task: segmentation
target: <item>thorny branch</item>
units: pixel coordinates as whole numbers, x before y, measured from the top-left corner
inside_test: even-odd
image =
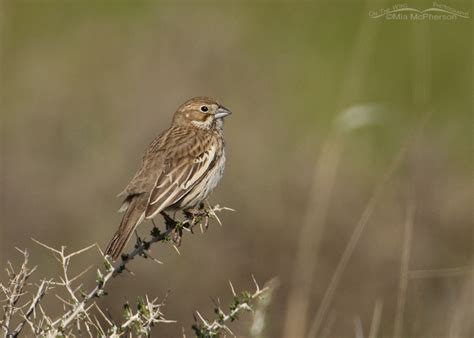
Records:
[[[0,325],[6,336],[18,336],[17,330],[11,332],[9,328],[12,318],[17,312],[22,311],[22,309],[25,305],[20,307],[16,305],[20,299],[24,294],[28,279],[33,274],[37,267],[29,268],[28,265],[28,261],[29,257],[28,253],[17,248],[17,249],[23,256],[23,261],[22,265],[18,271],[15,271],[12,264],[9,261],[6,270],[8,277],[8,281],[6,285],[0,284],[0,288],[5,297],[4,302],[6,303],[3,307],[3,311],[4,313],[0,321]],[[31,313],[30,308],[26,313],[25,317],[27,318]],[[31,304],[33,307],[38,303],[33,300]],[[22,325],[21,325],[18,332],[21,331]],[[38,296],[39,300],[42,296],[42,295]]]
[[[68,312],[64,316],[53,323],[56,327],[59,323],[61,327],[67,327],[84,309],[87,303],[92,299],[104,295],[104,288],[108,281],[120,274],[126,269],[126,265],[137,256],[141,256],[147,258],[152,258],[148,252],[152,244],[158,242],[166,242],[171,240],[171,234],[182,229],[191,229],[198,224],[202,224],[203,216],[198,216],[202,218],[195,218],[181,222],[168,219],[167,224],[167,228],[163,233],[155,226],[151,232],[151,239],[147,241],[138,238],[135,248],[130,254],[124,254],[119,264],[113,267],[112,263],[108,257],[104,256],[104,262],[106,270],[105,276],[98,270],[97,284],[94,289],[84,296],[83,300],[79,302]],[[216,205],[205,210],[204,216],[216,218],[220,222],[215,212],[232,209]],[[154,261],[160,263],[158,260],[154,259]]]
[[[253,276],[252,277],[255,287],[255,291],[252,293],[244,291],[239,294],[236,293],[231,282],[229,282],[233,296],[233,301],[229,308],[228,314],[223,311],[219,302],[218,301],[214,310],[216,317],[213,321],[208,321],[196,310],[197,319],[195,316],[196,323],[192,327],[197,337],[202,338],[209,338],[218,337],[221,333],[226,332],[234,336],[235,336],[228,326],[228,323],[236,320],[241,312],[247,311],[254,312],[253,301],[260,297],[265,293],[269,291],[270,287],[267,286],[261,289]]]
[[[155,226],[151,232],[151,238],[147,240],[138,239],[134,249],[131,253],[122,255],[121,261],[115,264],[95,244],[69,254],[63,245],[59,250],[35,240],[35,242],[52,252],[62,268],[61,275],[58,279],[42,280],[30,300],[19,306],[21,298],[27,294],[31,285],[28,280],[37,267],[28,268],[28,252],[19,250],[23,256],[23,263],[17,272],[9,262],[7,270],[8,280],[7,285],[0,284],[0,291],[5,296],[0,303],[4,303],[0,326],[4,333],[4,337],[17,337],[27,325],[35,335],[49,337],[72,334],[76,332],[82,334],[86,333],[90,336],[117,337],[127,334],[148,335],[155,324],[174,322],[166,319],[162,311],[166,299],[161,301],[157,299],[150,300],[147,296],[138,299],[135,311],[128,303],[123,306],[124,319],[123,323],[114,323],[96,303],[94,299],[107,295],[105,288],[109,281],[125,271],[128,263],[136,257],[152,258],[154,262],[162,263],[150,256],[150,248],[153,243],[173,241],[175,243],[180,243],[183,230],[192,231],[194,226],[199,225],[203,232],[203,226],[207,229],[209,217],[215,218],[221,224],[215,212],[232,209],[217,206],[209,207],[188,215],[185,221],[175,221],[169,217],[165,218],[167,227],[163,232]],[[217,318],[209,323],[196,311],[202,323],[197,322],[192,328],[199,337],[214,337],[221,331],[231,332],[226,323],[236,320],[241,311],[253,311],[251,302],[268,290],[268,287],[261,289],[254,279],[256,290],[253,294],[246,291],[237,296],[233,289],[234,301],[226,315],[219,305],[216,309]],[[88,292],[83,292],[80,280],[92,267],[89,267],[75,276],[71,276],[69,269],[72,258],[84,253],[96,246],[103,258],[105,270],[97,269],[96,285]],[[64,312],[55,317],[48,315],[41,305],[42,298],[53,288],[65,289],[67,295],[65,299],[56,294],[55,295],[64,305]]]
[[[14,331],[12,335],[13,337],[17,337],[19,335],[23,328],[26,323],[30,321],[31,316],[34,312],[39,304],[46,293],[51,282],[52,281],[49,281],[43,280],[38,288],[37,292],[30,304],[29,308],[28,309],[23,315],[23,319],[17,326]]]

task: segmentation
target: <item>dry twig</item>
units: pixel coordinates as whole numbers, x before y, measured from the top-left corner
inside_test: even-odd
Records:
[[[123,306],[124,321],[120,323],[113,322],[96,303],[95,299],[107,295],[105,288],[109,281],[125,271],[128,263],[136,257],[152,258],[154,262],[162,263],[149,255],[152,243],[172,241],[178,232],[180,237],[183,230],[191,230],[196,225],[207,227],[209,218],[218,219],[216,213],[220,211],[233,209],[217,206],[205,208],[197,215],[181,221],[168,220],[166,230],[162,232],[155,226],[151,233],[151,238],[147,240],[138,239],[134,249],[131,253],[122,255],[122,259],[115,264],[95,244],[70,253],[63,246],[57,249],[33,239],[36,243],[50,251],[61,266],[61,275],[55,279],[43,280],[31,292],[32,284],[27,282],[37,267],[28,268],[28,252],[17,249],[23,256],[23,262],[17,272],[9,262],[7,268],[8,282],[4,285],[0,283],[0,292],[4,297],[0,302],[4,303],[0,324],[5,337],[18,337],[25,327],[29,327],[35,336],[49,337],[78,335],[117,337],[125,335],[149,335],[153,327],[159,323],[171,323],[175,321],[166,319],[162,311],[166,298],[160,302],[157,298],[151,300],[146,296],[137,300],[136,307],[132,308],[128,303]],[[83,292],[81,280],[92,267],[92,265],[76,275],[71,275],[70,270],[72,259],[96,247],[103,259],[105,269],[97,269],[95,286],[88,292]],[[255,281],[257,289],[253,294],[243,292],[238,302],[228,315],[209,324],[210,331],[226,328],[225,322],[237,318],[238,313],[244,309],[251,310],[250,301],[265,292],[268,288],[260,289]],[[66,296],[62,297],[57,292],[54,296],[61,301],[64,311],[56,316],[49,315],[41,305],[42,298],[53,288],[66,291]],[[20,301],[28,294],[33,294],[32,300],[24,302]],[[12,322],[17,322],[15,327]]]

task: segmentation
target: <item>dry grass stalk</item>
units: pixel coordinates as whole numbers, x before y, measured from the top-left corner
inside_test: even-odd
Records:
[[[394,337],[397,338],[402,337],[403,319],[404,312],[407,295],[409,276],[409,267],[410,255],[413,232],[413,228],[415,209],[414,201],[409,201],[407,209],[407,216],[404,229],[404,235],[402,253],[400,277],[396,311],[396,315],[394,323]]]
[[[381,320],[382,314],[383,304],[382,300],[378,299],[377,300],[374,309],[372,320],[369,333],[369,338],[377,338]]]
[[[293,274],[292,286],[288,300],[283,337],[297,337],[304,336],[306,332],[310,294],[312,289],[314,274],[316,267],[315,254],[319,249],[321,236],[324,230],[326,218],[340,157],[344,148],[344,133],[347,129],[338,124],[341,113],[335,120],[335,129],[326,140],[316,164],[308,202],[308,206],[300,233],[295,266]],[[341,112],[349,104],[354,102],[365,77],[366,71],[370,65],[370,56],[375,46],[375,40],[379,24],[366,19],[362,24],[358,32],[351,59],[349,64],[340,95]],[[367,9],[371,2],[367,1]]]

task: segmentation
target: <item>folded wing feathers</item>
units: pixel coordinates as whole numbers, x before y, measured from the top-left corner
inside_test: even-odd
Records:
[[[150,205],[154,205],[160,201],[167,194],[173,189],[175,188],[175,186],[181,177],[184,173],[184,169],[183,172],[175,179],[177,180],[173,180],[173,174],[184,166],[184,164],[183,164],[178,167],[167,174],[165,174],[165,178],[162,183],[156,186],[153,190],[150,200]],[[155,197],[155,195],[161,192],[160,196]],[[158,178],[158,180],[157,185],[160,180],[160,178]]]
[[[157,182],[150,196],[149,205],[146,212],[146,218],[148,219],[152,218],[158,213],[179,201],[185,194],[189,192],[200,179],[204,176],[216,155],[216,147],[214,144],[210,149],[204,152],[192,161],[184,161],[170,172],[165,174],[158,178]]]

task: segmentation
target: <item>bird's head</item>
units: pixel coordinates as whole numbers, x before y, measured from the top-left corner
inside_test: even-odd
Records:
[[[173,121],[173,125],[183,125],[188,126],[190,125],[197,128],[209,130],[215,128],[222,129],[223,125],[223,118],[231,114],[231,113],[228,109],[221,105],[214,99],[206,97],[196,97],[187,101],[179,107],[174,116]]]

